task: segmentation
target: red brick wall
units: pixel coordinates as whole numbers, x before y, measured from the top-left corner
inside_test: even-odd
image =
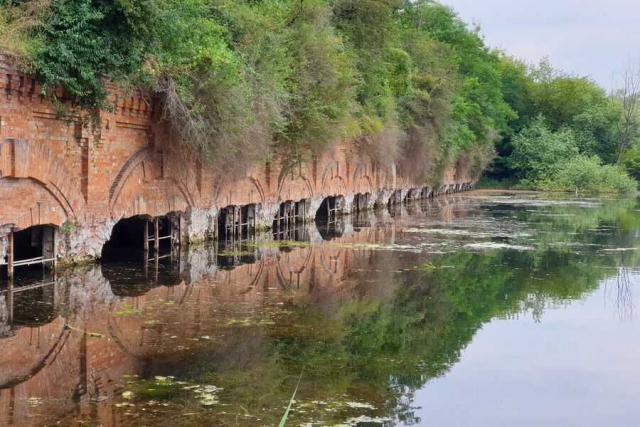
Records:
[[[254,165],[245,178],[234,178],[214,173],[192,159],[175,153],[176,143],[168,138],[169,132],[157,121],[153,103],[138,92],[126,96],[112,87],[117,107],[113,113],[102,113],[100,129],[93,129],[82,117],[72,114],[62,117],[39,93],[39,86],[33,78],[16,73],[10,66],[0,64],[0,227],[12,224],[19,228],[48,223],[60,226],[67,220],[86,232],[77,239],[88,239],[92,236],[103,242],[108,231],[90,231],[96,228],[107,227],[121,218],[142,214],[156,216],[175,211],[188,212],[192,210],[256,203],[276,205],[282,201],[306,199],[369,192],[373,194],[383,188],[422,188],[427,183],[414,183],[405,177],[396,175],[394,167],[378,167],[369,160],[354,152],[348,143],[339,144],[320,158],[283,172],[279,161]],[[446,184],[467,182],[471,179],[453,171],[446,173]]]

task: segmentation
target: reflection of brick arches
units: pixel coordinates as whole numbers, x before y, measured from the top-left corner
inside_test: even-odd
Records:
[[[20,328],[14,336],[1,340],[4,350],[4,359],[12,362],[12,369],[2,372],[0,376],[0,390],[15,387],[27,380],[35,377],[47,367],[55,362],[57,357],[70,340],[77,342],[77,336],[73,336],[71,332],[64,328],[64,322],[63,318],[58,318],[51,323],[40,328],[38,335],[42,337],[36,346],[33,341],[33,328]],[[55,373],[55,370],[49,370],[46,374]]]
[[[82,195],[82,187],[79,180],[68,171],[62,158],[50,150],[43,144],[30,143],[24,140],[16,139],[8,139],[0,143],[0,178],[28,179],[36,182],[48,192],[64,212],[65,217],[75,221],[84,210],[86,202]]]
[[[341,256],[342,258],[343,250],[338,250],[336,255],[329,254],[328,259],[329,257],[328,264],[324,252],[320,252],[320,265],[325,273],[332,275],[341,274],[342,269],[339,265],[340,261]]]
[[[154,350],[154,344],[159,344],[158,340],[166,339],[161,330],[154,325],[145,324],[145,319],[138,316],[118,316],[117,312],[120,307],[120,301],[115,301],[110,304],[107,319],[107,328],[109,337],[122,352],[136,360],[145,360]],[[122,299],[123,302],[132,304],[135,309],[142,311],[148,302],[153,306],[154,301],[166,300],[167,296],[161,294],[168,292],[182,292],[182,294],[175,295],[172,299],[180,305],[186,304],[191,296],[191,286],[187,286],[183,281],[179,285],[172,287],[161,286],[150,290],[143,295],[132,298]]]
[[[265,272],[265,266],[263,262],[256,262],[258,263],[246,264],[236,267],[230,270],[217,270],[215,275],[216,281],[220,281],[221,283],[232,284],[238,287],[243,287],[243,291],[239,292],[242,295],[248,294],[256,287],[257,287]],[[220,279],[219,275],[224,275],[224,277]]]
[[[112,217],[117,218],[144,214],[153,215],[160,215],[176,211],[186,211],[189,207],[194,205],[192,197],[185,187],[173,178],[162,177],[162,159],[158,158],[159,154],[148,148],[144,148],[133,154],[124,164],[116,176],[109,190],[109,203]]]
[[[295,285],[295,286],[299,286],[301,282],[301,276],[305,271],[309,265],[313,255],[313,250],[310,246],[306,248],[300,248],[286,255],[286,259],[282,259],[285,257],[278,257],[276,269],[276,276],[280,285],[284,289],[288,289]]]

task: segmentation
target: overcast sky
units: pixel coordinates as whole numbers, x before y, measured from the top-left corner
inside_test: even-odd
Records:
[[[445,4],[452,6],[466,22],[480,23],[488,45],[499,48],[528,61],[538,62],[543,56],[548,56],[556,68],[582,75],[589,75],[607,89],[611,88],[613,75],[633,63],[640,64],[640,0],[440,0]]]

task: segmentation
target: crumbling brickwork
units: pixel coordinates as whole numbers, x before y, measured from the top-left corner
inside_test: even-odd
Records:
[[[18,73],[10,67],[0,63],[0,226],[23,229],[36,225],[50,224],[59,227],[64,238],[58,246],[58,256],[70,259],[92,258],[98,255],[114,224],[120,219],[137,215],[159,216],[178,211],[184,216],[184,236],[200,240],[209,229],[217,211],[225,206],[255,204],[259,206],[256,222],[261,226],[270,226],[281,202],[307,199],[312,207],[318,207],[326,196],[343,196],[348,205],[357,193],[372,193],[371,203],[386,203],[395,190],[422,189],[430,183],[416,183],[397,173],[395,167],[381,167],[355,151],[348,142],[336,146],[321,157],[287,170],[277,161],[253,165],[245,176],[236,178],[213,172],[199,162],[177,153],[178,141],[172,141],[167,130],[159,120],[154,103],[142,93],[125,94],[111,87],[116,107],[113,112],[102,112],[99,126],[92,126],[81,116],[68,113],[64,117],[42,96],[39,84],[33,77]],[[452,169],[438,185],[437,192],[459,191],[470,187],[473,180]],[[0,257],[4,245],[0,239]]]

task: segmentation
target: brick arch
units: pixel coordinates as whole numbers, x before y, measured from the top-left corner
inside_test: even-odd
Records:
[[[190,193],[176,179],[163,177],[162,162],[159,154],[147,147],[137,151],[125,162],[113,181],[109,191],[109,204],[112,218],[119,218],[140,215],[148,215],[155,216],[177,211],[185,211],[194,204]]]
[[[324,196],[335,196],[347,194],[348,187],[346,182],[341,173],[347,168],[338,161],[332,161],[325,166],[321,178],[321,187]]]
[[[312,198],[314,194],[313,188],[310,181],[305,176],[299,176],[294,179],[286,179],[279,183],[278,190],[278,200],[299,200]]]
[[[220,183],[214,187],[214,199],[218,206],[243,205],[252,204],[259,204],[264,202],[266,194],[262,183],[259,178],[251,175],[240,180],[233,180],[227,179],[224,175],[220,175],[213,181]]]
[[[52,151],[42,144],[33,143],[20,139],[7,139],[0,143],[0,178],[29,179],[38,183],[48,191],[63,211],[66,217],[75,221],[85,209],[86,201],[82,195],[82,187],[79,180],[65,167],[63,159]]]
[[[30,178],[24,179],[0,179],[0,206],[8,206],[8,208],[0,210],[0,226],[10,224],[18,229],[22,229],[37,225],[49,224],[59,226],[69,219],[65,210],[59,199],[55,197],[44,184]]]
[[[282,164],[278,179],[277,195],[279,201],[290,200],[300,200],[313,198],[314,194],[313,186],[308,178],[303,172],[304,169],[302,164],[300,164],[289,166]]]
[[[352,187],[353,193],[373,193],[374,186],[372,177],[368,173],[368,167],[367,163],[362,162],[357,165],[352,178]]]

